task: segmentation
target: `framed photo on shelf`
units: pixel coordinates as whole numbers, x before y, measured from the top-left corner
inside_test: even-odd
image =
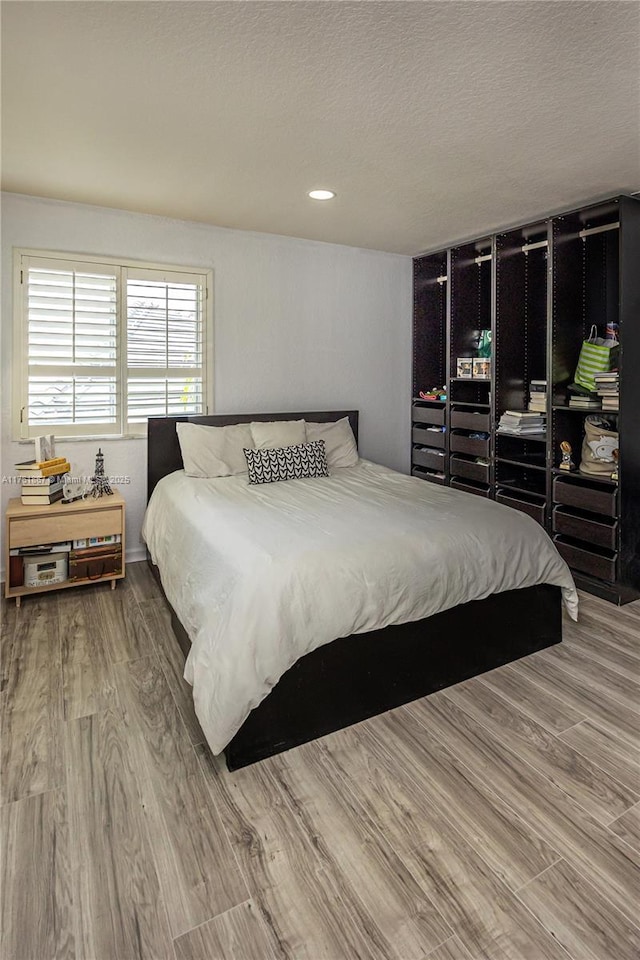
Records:
[[[457,358],[457,378],[467,378],[471,379],[473,376],[473,358]]]
[[[473,372],[473,378],[482,379],[490,379],[491,373],[491,363],[489,358],[473,358],[472,364]]]

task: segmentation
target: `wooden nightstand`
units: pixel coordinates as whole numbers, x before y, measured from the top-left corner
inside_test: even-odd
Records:
[[[15,598],[18,607],[22,596],[99,582],[91,578],[37,586],[10,586],[10,550],[14,548],[57,543],[79,539],[119,534],[121,538],[122,556],[121,572],[106,574],[98,579],[111,582],[111,588],[115,589],[117,580],[125,577],[125,499],[115,490],[113,495],[94,499],[81,500],[68,504],[58,503],[41,506],[25,506],[18,497],[10,500],[6,513],[6,577],[5,598]]]

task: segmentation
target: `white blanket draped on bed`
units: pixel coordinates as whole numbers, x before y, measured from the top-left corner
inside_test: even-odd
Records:
[[[357,466],[334,471],[329,478],[295,480],[250,487],[246,475],[217,479],[192,479],[181,470],[163,478],[155,489],[145,516],[143,534],[153,559],[159,566],[166,595],[193,642],[184,675],[193,686],[195,709],[213,753],[221,751],[286,670],[303,655],[336,638],[427,617],[445,609],[501,591],[547,583],[561,586],[568,611],[576,619],[577,597],[570,571],[541,527],[528,516],[485,499],[412,478],[362,460]]]

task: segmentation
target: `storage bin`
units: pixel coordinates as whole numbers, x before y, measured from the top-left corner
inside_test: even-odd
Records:
[[[445,448],[445,433],[441,431],[436,431],[430,430],[426,427],[414,426],[412,430],[412,437],[413,443],[420,444],[426,446],[441,448]]]
[[[496,501],[526,514],[530,516],[543,526],[545,523],[545,504],[533,500],[529,500],[522,496],[515,495],[510,492],[506,492],[502,490],[498,490],[496,494]]]
[[[413,467],[411,473],[414,476],[427,481],[443,485],[445,484],[445,475],[440,476],[437,474],[428,470],[423,469],[419,467]]]
[[[484,412],[463,411],[454,409],[451,413],[451,428],[460,428],[475,431],[480,431],[489,432],[490,426],[490,417],[488,413]]]
[[[450,460],[450,475],[469,479],[480,482],[485,484],[489,482],[489,464],[485,465],[463,457],[454,455]]]
[[[12,555],[9,559],[9,588],[21,587],[24,583],[24,557],[19,555]]]
[[[427,448],[418,448],[414,447],[412,453],[412,463],[416,465],[440,472],[444,472],[446,464],[444,452],[440,452],[436,450]]]
[[[612,550],[616,550],[617,540],[617,521],[610,519],[576,512],[567,507],[555,506],[553,513],[553,531],[576,540],[586,541],[591,544]]]
[[[412,408],[412,421],[416,422],[443,426],[445,422],[445,407],[423,406],[414,405]]]
[[[450,448],[451,452],[465,453],[474,456],[479,456],[488,457],[489,453],[489,439],[474,439],[465,434],[457,433],[452,433],[450,439]]]
[[[555,477],[553,487],[553,496],[554,502],[576,507],[583,510],[612,517],[617,517],[617,487],[580,480],[572,481],[566,480],[562,477]]]
[[[490,491],[488,486],[475,485],[471,482],[453,478],[450,483],[451,487],[462,491],[478,495],[487,498],[489,497]]]
[[[560,535],[556,535],[554,541],[558,551],[572,569],[595,577],[602,580],[613,582],[616,578],[616,567],[617,553],[598,548],[589,548],[581,544],[565,541]]]
[[[115,544],[70,550],[69,554],[68,577],[69,581],[85,580],[98,580],[103,577],[122,573],[122,547],[119,543]]]

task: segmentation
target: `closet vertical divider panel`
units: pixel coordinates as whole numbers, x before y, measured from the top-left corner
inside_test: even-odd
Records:
[[[447,381],[448,251],[414,259],[413,268],[414,289],[412,398],[412,474],[428,481],[443,484],[448,480],[448,435],[449,431],[446,402],[437,400],[427,401],[420,398],[420,392],[425,392],[435,387],[443,387]]]
[[[496,239],[496,328],[494,348],[495,360],[495,419],[497,425],[502,414],[509,410],[528,412],[531,380],[547,381],[547,322],[548,230],[546,221],[498,235]],[[539,429],[537,434],[514,436],[496,431],[495,444],[496,494],[498,501],[533,516],[543,526],[547,527],[549,516],[547,489],[547,440],[544,430]]]
[[[449,469],[451,486],[468,492],[487,497],[493,496],[493,404],[492,377],[484,379],[458,376],[457,362],[462,358],[472,359],[478,356],[478,342],[482,330],[491,330],[493,339],[495,296],[494,259],[494,238],[485,238],[452,249],[450,263],[450,304],[449,355],[450,377],[448,385],[448,395],[450,430],[449,443],[450,454]]]
[[[579,464],[583,429],[584,412],[568,408],[568,387],[573,381],[582,343],[589,335],[584,285],[585,261],[585,248],[580,233],[583,228],[579,213],[571,213],[552,219],[552,298],[551,373],[549,386],[552,400],[550,435],[552,468],[557,468],[560,458],[560,443],[564,440],[571,444],[574,460]]]

